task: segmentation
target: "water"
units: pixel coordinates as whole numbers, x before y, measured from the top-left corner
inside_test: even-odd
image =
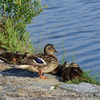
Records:
[[[62,63],[62,57],[64,51],[65,53],[64,55],[65,57],[64,61],[68,61],[70,64],[73,60],[73,56],[75,52],[75,56],[74,61],[79,64],[81,68],[85,71],[90,69],[91,67],[93,71],[93,73],[91,74],[98,72],[100,73],[100,1],[98,0],[59,0],[61,1],[55,0],[41,0],[41,3],[44,5],[48,4],[48,8],[44,9],[44,11],[38,16],[33,19],[32,24],[28,25],[27,29],[30,33],[31,38],[35,45],[35,47],[39,47],[37,46],[43,47],[45,44],[50,43],[54,44],[55,45],[57,50],[59,53],[59,55],[57,55],[59,62]],[[64,42],[64,50],[62,49],[62,45]]]

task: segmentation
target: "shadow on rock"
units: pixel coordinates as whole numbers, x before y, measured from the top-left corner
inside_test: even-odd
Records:
[[[35,77],[39,77],[38,73],[33,72],[21,69],[15,68],[10,68],[12,69],[7,69],[0,72],[1,75],[10,76],[23,77],[29,77],[34,78]],[[61,81],[61,77],[55,76],[56,75],[46,74],[42,74],[45,75],[47,77],[55,78],[59,80],[60,81]]]
[[[7,69],[0,72],[1,75],[11,76],[22,77],[33,77],[31,78],[35,77],[39,77],[38,73],[33,72],[20,69],[16,68],[10,68],[12,69]]]

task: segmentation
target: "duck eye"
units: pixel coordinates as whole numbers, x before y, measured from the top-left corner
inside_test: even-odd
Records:
[[[49,50],[53,48],[51,47],[48,48]]]

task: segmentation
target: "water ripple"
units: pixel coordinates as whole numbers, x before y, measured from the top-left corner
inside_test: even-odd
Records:
[[[68,1],[64,0],[63,1],[51,0],[45,1],[47,0],[42,0],[42,4],[48,4],[48,8],[44,9],[44,11],[37,17],[33,20],[33,23],[28,26],[27,29],[31,34],[30,33],[31,37],[32,38],[36,37],[33,40],[36,46],[38,46],[40,43],[44,45],[48,43],[53,43],[56,47],[59,52],[59,55],[57,55],[58,58],[60,63],[61,63],[63,54],[65,57],[64,61],[72,62],[74,53],[75,51],[75,56],[74,60],[80,65],[82,69],[87,70],[88,70],[93,67],[93,70],[95,70],[95,72],[100,71],[100,1],[98,0],[72,0]],[[64,47],[63,49],[63,45],[64,43]]]

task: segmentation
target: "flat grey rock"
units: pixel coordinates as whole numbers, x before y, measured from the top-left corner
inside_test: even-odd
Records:
[[[86,92],[91,93],[95,93],[99,91],[94,87],[93,86],[92,84],[88,83],[80,83],[79,85],[75,84],[65,84],[59,85],[60,88],[73,90],[81,93],[86,93],[84,92],[88,93]]]

